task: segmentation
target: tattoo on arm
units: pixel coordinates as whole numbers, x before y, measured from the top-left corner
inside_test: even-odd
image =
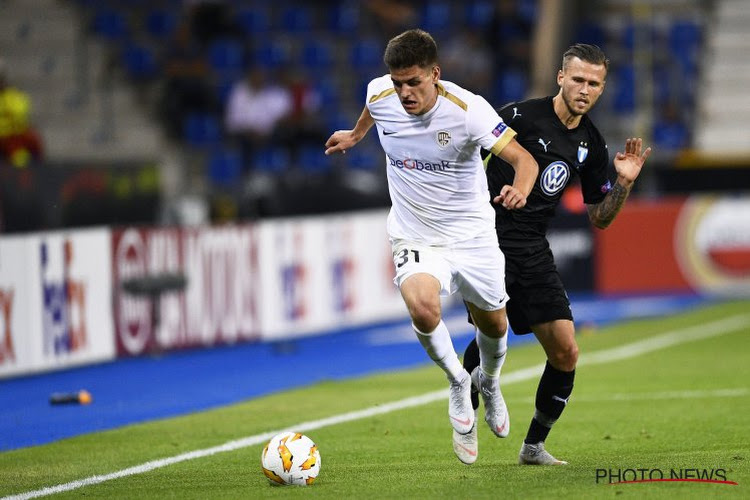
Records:
[[[590,219],[594,226],[603,229],[609,226],[616,216],[622,207],[629,194],[630,190],[621,186],[619,183],[615,183],[613,187],[607,194],[605,198],[599,203],[595,205],[588,205],[587,208]]]

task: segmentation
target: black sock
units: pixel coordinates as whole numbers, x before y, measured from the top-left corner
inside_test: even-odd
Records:
[[[463,366],[469,374],[477,367],[480,365],[480,355],[476,339],[472,339],[472,340],[465,350],[463,361]],[[473,408],[476,410],[479,406],[478,389],[472,386],[471,397]]]
[[[567,372],[560,371],[553,367],[547,362],[536,393],[536,411],[531,423],[525,440],[526,444],[534,444],[546,440],[552,426],[561,415],[573,390],[575,371]]]

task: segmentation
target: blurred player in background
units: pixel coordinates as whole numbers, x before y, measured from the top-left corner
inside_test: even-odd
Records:
[[[390,73],[370,81],[367,90],[367,102],[353,130],[337,130],[326,142],[326,154],[343,153],[357,144],[375,123],[386,158],[387,176],[392,205],[387,224],[396,270],[396,282],[410,314],[417,337],[431,359],[444,370],[450,383],[449,416],[455,433],[466,434],[475,429],[475,416],[471,402],[471,378],[460,363],[441,315],[440,296],[460,291],[477,326],[476,336],[481,374],[476,383],[482,387],[485,405],[485,419],[497,436],[506,437],[509,430],[509,419],[499,386],[499,375],[507,347],[504,277],[504,259],[498,247],[488,189],[479,149],[484,148],[501,157],[516,174],[513,181],[499,189],[494,200],[508,210],[522,209],[538,174],[538,167],[532,156],[514,140],[515,132],[508,127],[484,98],[441,78],[436,42],[423,30],[409,30],[391,39],[385,50],[384,61]]]
[[[578,352],[570,303],[556,267],[545,232],[565,189],[573,175],[578,175],[590,220],[597,228],[604,229],[611,223],[623,205],[651,150],[642,151],[642,139],[627,139],[624,153],[618,152],[613,160],[617,178],[613,185],[608,178],[609,155],[604,139],[587,115],[604,90],[609,60],[596,45],[575,44],[564,53],[557,79],[558,95],[508,104],[498,111],[503,120],[518,133],[517,141],[532,154],[540,166],[540,175],[524,206],[512,212],[501,206],[495,206],[498,241],[506,260],[506,286],[510,299],[507,305],[508,319],[515,334],[522,335],[533,332],[547,354],[547,363],[536,392],[536,410],[519,455],[519,464],[562,465],[568,463],[555,458],[545,450],[544,443],[553,425],[566,407],[573,388]],[[491,193],[499,193],[504,185],[514,182],[514,169],[501,159],[490,155],[487,159],[487,177]],[[478,453],[476,429],[465,435],[454,433],[454,451],[463,463],[474,463]],[[469,373],[481,366],[476,341],[466,348],[463,364]],[[473,408],[478,407],[478,397],[473,393]]]

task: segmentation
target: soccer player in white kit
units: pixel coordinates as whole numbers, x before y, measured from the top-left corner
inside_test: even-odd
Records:
[[[485,99],[450,82],[441,80],[435,41],[428,33],[414,28],[389,40],[383,58],[390,73],[370,81],[367,90],[367,103],[353,130],[337,130],[326,142],[326,154],[344,153],[359,142],[375,123],[386,158],[387,177],[392,205],[387,224],[396,270],[395,282],[399,287],[419,340],[432,360],[445,371],[450,383],[449,418],[455,432],[468,435],[475,424],[475,414],[470,401],[471,377],[461,365],[441,316],[440,296],[459,291],[469,308],[477,329],[476,337],[480,352],[480,368],[476,382],[484,399],[486,421],[497,437],[507,437],[509,430],[509,416],[499,388],[499,376],[507,347],[507,322],[505,309],[504,258],[497,244],[494,211],[488,202],[489,192],[480,153],[482,147],[512,164],[516,173],[513,185],[506,185],[493,201],[511,210],[523,207],[538,175],[538,165],[531,155],[514,139],[515,134]]]

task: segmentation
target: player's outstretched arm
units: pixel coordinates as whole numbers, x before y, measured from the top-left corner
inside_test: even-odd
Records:
[[[506,185],[501,188],[500,194],[493,199],[493,203],[501,203],[503,207],[510,210],[523,208],[526,204],[526,200],[532,189],[536,181],[539,170],[537,162],[529,152],[513,138],[500,152],[499,157],[511,165],[515,171],[515,175],[513,185]]]
[[[617,152],[614,161],[614,165],[618,177],[613,187],[599,204],[586,205],[591,223],[597,228],[604,229],[610,225],[624,204],[631,190],[634,183],[651,152],[651,147],[642,152],[643,143],[641,138],[630,138],[626,140],[625,152]]]
[[[353,130],[340,130],[333,133],[325,144],[326,147],[325,154],[328,155],[339,152],[344,153],[359,142],[374,124],[374,120],[370,114],[368,108],[365,106]]]

